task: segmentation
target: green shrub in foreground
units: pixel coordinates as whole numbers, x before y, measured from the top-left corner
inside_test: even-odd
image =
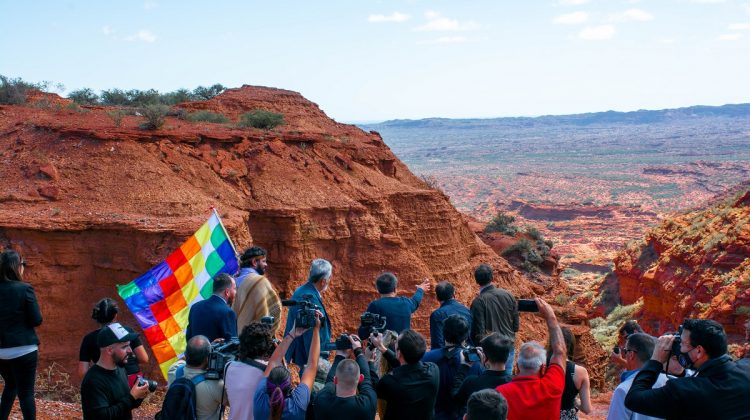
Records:
[[[140,109],[142,116],[147,120],[139,127],[146,130],[156,130],[162,127],[165,122],[165,120],[169,107],[165,105],[147,105]]]
[[[243,127],[250,127],[268,130],[284,124],[284,118],[282,114],[272,112],[263,110],[255,110],[241,115],[239,125]]]
[[[222,114],[209,111],[199,111],[192,113],[188,114],[186,119],[190,121],[197,122],[222,123],[226,123],[230,121],[226,116]]]

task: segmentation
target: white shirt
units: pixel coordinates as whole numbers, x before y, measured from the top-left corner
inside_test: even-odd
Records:
[[[613,393],[607,417],[607,420],[661,420],[660,418],[652,417],[632,411],[626,408],[624,404],[624,401],[627,394],[632,385],[637,373],[635,373],[617,387]],[[660,373],[652,389],[659,388],[665,385],[668,379],[664,373]]]
[[[259,383],[264,377],[264,371],[257,368],[241,362],[235,361],[228,366],[224,380],[225,384],[227,397],[229,401],[229,420],[253,420],[253,407],[255,391]]]

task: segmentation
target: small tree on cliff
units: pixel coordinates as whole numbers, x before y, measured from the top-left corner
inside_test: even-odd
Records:
[[[284,124],[284,115],[264,110],[258,109],[241,115],[239,125],[243,127],[250,127],[267,130],[272,129],[280,125]]]
[[[146,120],[143,124],[139,127],[146,130],[156,130],[162,127],[165,122],[166,115],[169,110],[169,107],[165,105],[147,105],[140,109],[141,113]]]
[[[506,235],[513,236],[518,232],[518,228],[512,224],[515,222],[515,216],[507,215],[503,212],[498,212],[494,218],[488,223],[484,229],[485,233],[498,232]]]

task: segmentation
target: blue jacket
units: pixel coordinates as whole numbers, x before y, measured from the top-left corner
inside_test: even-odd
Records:
[[[464,408],[459,406],[454,400],[451,392],[454,380],[460,366],[460,349],[453,347],[448,348],[443,348],[429,351],[422,357],[422,363],[430,362],[434,363],[438,366],[440,379],[438,392],[435,407],[435,420],[446,419],[454,420],[462,415]],[[469,370],[469,375],[478,375],[483,371],[479,363],[474,363]]]
[[[422,288],[418,288],[412,298],[402,297],[383,297],[371,302],[368,306],[366,311],[372,313],[378,314],[386,317],[386,329],[393,331],[399,334],[406,329],[410,329],[411,325],[411,315],[418,309],[424,294]]]
[[[331,324],[323,303],[320,298],[320,294],[312,283],[307,282],[295,290],[291,298],[293,300],[301,300],[306,295],[311,295],[311,302],[319,307],[324,317],[321,324],[320,335],[321,348],[326,343],[330,342],[331,334]],[[312,328],[304,334],[293,341],[290,345],[285,356],[287,360],[292,361],[299,366],[303,366],[307,364],[308,356],[312,338]],[[284,332],[284,336],[291,330],[298,311],[300,306],[291,306],[288,313],[286,326]]]
[[[188,324],[186,332],[186,339],[188,340],[194,336],[199,335],[205,335],[211,342],[217,338],[224,338],[226,341],[233,337],[237,337],[237,326],[236,315],[229,305],[220,297],[213,294],[210,298],[196,303],[190,308]]]
[[[431,314],[430,319],[431,350],[438,349],[444,347],[443,326],[444,321],[450,316],[456,314],[463,316],[468,323],[469,331],[471,331],[472,319],[471,313],[469,309],[454,299],[450,299],[441,303],[441,306]],[[469,338],[469,343],[472,343]]]

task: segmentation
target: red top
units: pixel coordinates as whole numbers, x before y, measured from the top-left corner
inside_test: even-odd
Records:
[[[499,386],[495,389],[504,396],[508,403],[508,420],[537,419],[541,420],[548,419],[560,419],[561,398],[563,393],[565,382],[564,368],[556,364],[552,364],[541,378],[536,375],[514,377],[511,382]]]

